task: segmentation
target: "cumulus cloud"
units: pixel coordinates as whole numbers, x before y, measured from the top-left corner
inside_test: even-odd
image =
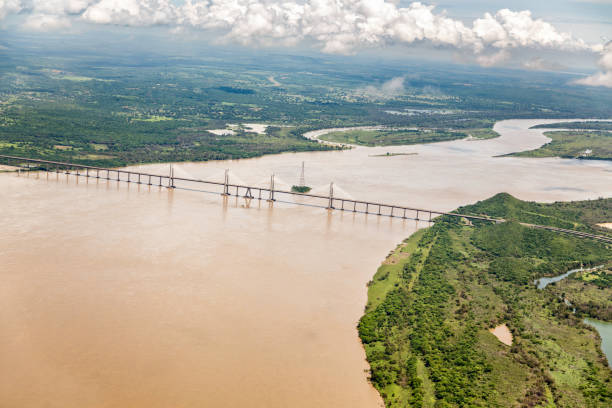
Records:
[[[553,61],[549,61],[544,59],[540,57],[536,57],[522,63],[523,67],[527,69],[533,70],[544,71],[557,71],[569,69],[563,65]]]
[[[22,7],[21,0],[0,0],[0,20],[4,19],[7,15],[17,13],[21,11]]]
[[[505,49],[496,52],[492,54],[488,54],[478,55],[476,59],[479,64],[483,66],[488,67],[499,65],[506,61],[510,58],[510,53]]]
[[[177,20],[177,8],[168,0],[101,0],[94,3],[87,8],[82,15],[83,19],[89,22],[100,24],[109,24],[131,26],[145,26],[167,24],[174,24]]]
[[[598,62],[598,64],[602,70],[602,71],[590,76],[575,81],[575,83],[590,86],[599,86],[612,87],[612,41],[609,41],[604,47],[601,53],[602,55]]]
[[[28,15],[23,25],[25,29],[36,31],[48,31],[66,28],[71,26],[70,20],[64,16],[59,15],[45,14],[32,14]]]
[[[187,0],[179,4],[169,0],[0,0],[0,19],[11,13],[29,13],[25,23],[26,28],[46,27],[50,29],[65,26],[71,19],[97,24],[131,26],[167,25],[173,30],[192,29],[221,33],[221,39],[247,45],[292,45],[304,41],[317,45],[324,53],[351,54],[367,48],[418,43],[428,43],[438,47],[450,47],[466,51],[480,64],[489,66],[502,63],[509,58],[509,50],[520,48],[543,48],[568,51],[587,50],[598,52],[603,48],[599,45],[591,46],[567,33],[561,32],[549,23],[533,17],[530,11],[512,11],[504,8],[493,14],[488,13],[472,22],[471,26],[435,10],[435,6],[414,2],[402,8],[395,0]]]

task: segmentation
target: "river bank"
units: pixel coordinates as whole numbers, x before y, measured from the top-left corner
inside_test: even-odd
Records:
[[[612,322],[604,322],[592,319],[585,319],[584,322],[589,325],[593,326],[597,331],[601,339],[601,348],[604,354],[607,356],[608,364],[612,367]]]
[[[389,256],[397,262],[384,262],[368,287],[368,305],[358,327],[371,367],[371,380],[380,392],[387,407],[455,405],[511,406],[520,405],[538,406],[552,404],[558,407],[592,406],[605,407],[612,403],[612,373],[601,350],[599,337],[587,326],[581,323],[581,313],[573,313],[572,306],[556,293],[531,286],[533,279],[573,263],[595,264],[612,260],[610,246],[594,241],[526,228],[513,221],[497,224],[461,224],[449,219],[440,221],[425,231],[410,237]],[[590,203],[591,213],[576,214],[582,203],[544,205],[522,202],[506,194],[499,194],[475,205],[459,208],[460,212],[495,213],[520,221],[535,215],[556,222],[566,220],[582,227],[602,208],[612,210],[612,198]],[[603,268],[593,268],[580,273],[594,273]]]

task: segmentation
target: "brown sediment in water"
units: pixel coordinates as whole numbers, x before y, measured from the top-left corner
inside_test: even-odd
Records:
[[[6,165],[1,165],[0,163],[0,171],[14,171],[18,169],[18,167]]]
[[[21,172],[0,174],[0,407],[170,407],[377,407],[382,401],[367,379],[365,354],[355,331],[367,297],[367,284],[389,250],[427,223],[324,209],[231,197],[109,181],[54,174]],[[175,164],[175,172],[188,177],[221,181],[227,168],[249,183],[267,185],[273,172],[281,179],[297,182],[297,169],[302,161],[309,162],[308,180],[316,189],[333,182],[356,198],[445,211],[506,191],[524,200],[576,200],[611,195],[609,176],[612,163],[594,162],[575,166],[575,161],[555,159],[493,159],[492,155],[535,148],[546,140],[539,131],[525,128],[544,121],[507,121],[495,126],[502,137],[474,143],[458,141],[410,147],[419,154],[407,160],[374,160],[368,155],[406,151],[404,147],[361,148],[345,151],[282,154],[247,160]],[[168,174],[168,164],[141,166],[147,173]]]
[[[513,337],[512,334],[506,324],[505,323],[503,324],[498,326],[494,328],[489,329],[489,330],[494,336],[498,338],[499,341],[506,345],[511,346],[513,341]]]

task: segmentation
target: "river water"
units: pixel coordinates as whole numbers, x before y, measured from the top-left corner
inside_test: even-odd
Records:
[[[366,301],[366,284],[390,249],[425,223],[335,211],[330,213],[320,208],[254,201],[245,206],[245,200],[197,192],[152,187],[63,176],[0,174],[0,406],[13,407],[246,407],[377,407],[382,401],[367,381],[365,357],[355,327]],[[554,159],[496,158],[491,156],[537,147],[546,141],[541,130],[526,130],[530,125],[551,121],[511,120],[495,125],[503,137],[484,141],[459,141],[403,147],[359,148],[348,151],[285,154],[247,160],[175,165],[175,175],[222,180],[224,168],[230,168],[232,180],[263,184],[274,171],[279,189],[297,183],[302,160],[306,162],[306,182],[317,193],[327,192],[329,181],[334,181],[336,195],[443,210],[448,210],[505,191],[523,199],[544,201],[585,199],[612,195],[612,163]],[[141,166],[146,171],[167,174],[168,165]],[[372,157],[386,152],[419,154]]]
[[[601,346],[602,350],[606,356],[608,361],[609,366],[612,367],[612,323],[590,319],[585,319],[584,322],[592,326],[596,329],[599,334],[601,338]]]
[[[598,269],[604,266],[602,265],[596,267],[590,268],[584,268],[582,267],[570,270],[564,273],[557,276],[551,277],[544,277],[537,279],[534,283],[539,290],[543,289],[547,286],[552,283],[558,282],[577,272],[590,271]]]

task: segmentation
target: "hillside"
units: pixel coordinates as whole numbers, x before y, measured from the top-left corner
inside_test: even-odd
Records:
[[[441,220],[432,227],[415,234],[397,247],[377,272],[369,286],[367,307],[358,327],[371,367],[371,381],[381,393],[388,407],[446,407],[472,406],[495,407],[534,406],[551,407],[603,407],[612,405],[612,372],[600,348],[600,339],[596,332],[581,321],[586,317],[607,317],[581,306],[574,312],[551,286],[543,290],[536,289],[533,280],[545,276],[554,276],[579,266],[606,265],[598,282],[600,296],[612,297],[612,286],[607,278],[612,272],[612,249],[601,243],[521,226],[517,221],[591,229],[591,223],[606,221],[612,200],[599,200],[592,202],[541,204],[523,202],[507,194],[500,194],[459,211],[502,217],[511,221],[499,224],[464,225],[450,220]],[[514,338],[511,347],[502,343],[488,330],[503,324],[509,328]]]

